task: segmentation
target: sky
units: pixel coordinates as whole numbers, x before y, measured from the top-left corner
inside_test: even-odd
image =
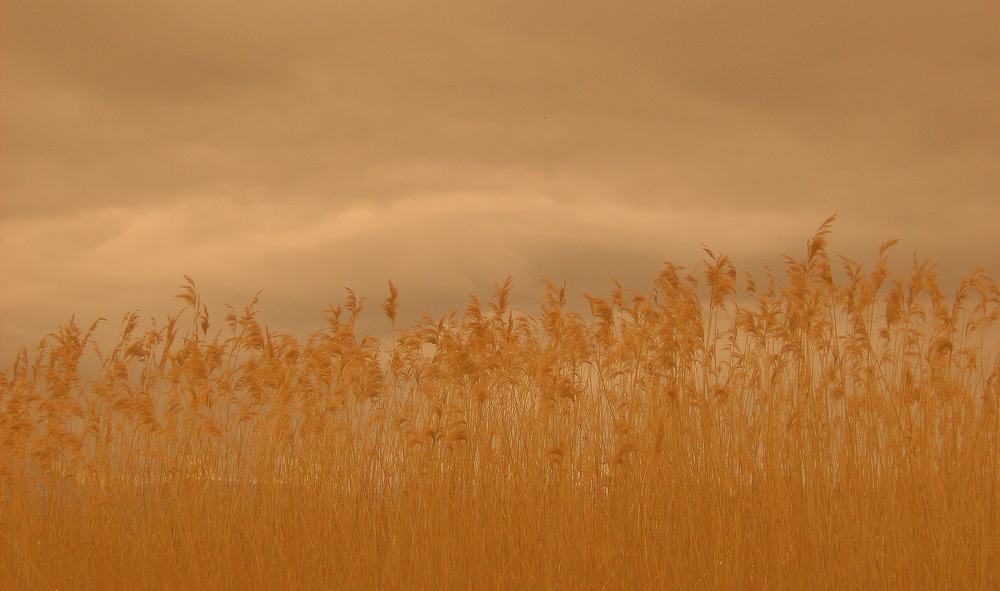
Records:
[[[488,297],[495,283],[513,275],[515,305],[534,312],[546,277],[572,292],[607,293],[613,277],[633,289],[647,290],[665,260],[693,267],[703,244],[732,256],[739,269],[758,273],[763,262],[780,269],[782,253],[798,256],[821,221],[837,213],[831,251],[870,263],[883,239],[899,238],[892,260],[904,270],[915,256],[933,258],[946,285],[977,266],[1000,278],[1000,11],[993,2],[690,2],[412,2],[173,0],[3,0],[0,13],[0,361],[6,364],[20,344],[31,346],[74,314],[81,324],[105,316],[113,338],[123,314],[134,309],[161,319],[182,305],[173,297],[185,274],[193,277],[218,322],[223,304],[244,305],[261,289],[262,320],[277,330],[303,335],[323,326],[323,307],[342,302],[346,285],[368,299],[373,322],[390,278],[399,287],[401,321],[463,308],[469,292]]]

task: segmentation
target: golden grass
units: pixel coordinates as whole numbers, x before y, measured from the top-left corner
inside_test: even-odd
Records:
[[[844,259],[838,283],[826,245],[832,218],[811,238],[804,259],[787,259],[785,286],[739,279],[730,259],[710,252],[694,277],[667,263],[647,294],[616,287],[607,299],[588,295],[590,318],[569,311],[565,290],[548,283],[537,316],[511,309],[509,278],[486,304],[471,295],[465,311],[395,329],[399,298],[394,284],[382,307],[395,331],[391,348],[354,330],[365,302],[350,291],[344,304],[327,311],[327,326],[303,342],[261,326],[254,303],[227,316],[225,330],[211,338],[209,312],[190,279],[180,294],[189,315],[139,333],[137,316],[127,314],[119,342],[107,352],[71,321],[32,352],[22,351],[0,379],[0,589],[1000,589],[999,443],[1000,362],[994,325],[1000,316],[1000,289],[983,271],[973,272],[946,300],[928,263],[896,278],[888,272],[885,243],[871,273]],[[81,359],[96,354],[101,371],[82,376]]]

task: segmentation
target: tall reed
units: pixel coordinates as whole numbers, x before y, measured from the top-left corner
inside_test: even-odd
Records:
[[[573,311],[565,288],[547,282],[536,315],[512,308],[509,277],[486,302],[472,294],[463,311],[398,327],[399,295],[394,284],[382,307],[394,330],[390,345],[356,330],[366,301],[349,290],[342,305],[326,310],[326,325],[303,341],[271,330],[258,320],[257,298],[241,310],[231,308],[218,332],[189,277],[179,294],[184,310],[142,332],[137,314],[126,314],[117,344],[107,350],[71,319],[32,350],[22,349],[0,380],[0,589],[332,589],[877,589],[1000,589],[999,350],[1000,289],[986,273],[977,269],[946,298],[929,263],[916,262],[908,273],[892,276],[886,258],[895,241],[883,243],[873,269],[827,254],[832,217],[813,236],[802,259],[786,258],[785,279],[740,277],[729,257],[709,251],[696,271],[667,263],[645,293],[618,284],[606,297],[584,293],[590,316]],[[99,371],[90,375],[80,369],[85,355],[96,356]]]

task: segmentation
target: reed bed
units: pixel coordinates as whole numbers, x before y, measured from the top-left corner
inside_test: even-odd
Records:
[[[1000,589],[1000,352],[997,347],[1000,289],[984,271],[974,271],[946,298],[929,262],[897,276],[889,272],[886,241],[872,270],[827,253],[832,217],[810,238],[803,258],[787,258],[784,279],[740,277],[729,258],[709,251],[696,270],[666,264],[645,293],[615,285],[608,297],[583,294],[591,313],[572,312],[566,289],[548,282],[535,315],[512,308],[510,278],[485,301],[470,295],[464,310],[399,326],[396,286],[381,304],[394,336],[384,341],[355,330],[366,302],[349,290],[342,305],[326,310],[326,325],[304,340],[269,330],[258,319],[257,300],[230,312],[217,332],[192,280],[182,286],[183,311],[143,330],[136,314],[126,314],[119,341],[107,350],[72,320],[31,351],[22,349],[0,378],[0,589]],[[87,355],[96,357],[96,373],[80,369]]]

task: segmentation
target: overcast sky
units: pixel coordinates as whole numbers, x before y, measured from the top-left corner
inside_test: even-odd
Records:
[[[935,259],[947,281],[979,265],[1000,278],[1000,12],[994,2],[556,2],[255,2],[228,0],[5,0],[0,9],[0,355],[5,364],[19,343],[31,345],[74,313],[83,322],[105,315],[115,333],[123,313],[135,308],[161,318],[179,306],[172,298],[184,272],[194,277],[213,309],[246,302],[261,289],[263,320],[276,329],[301,334],[323,326],[322,307],[341,301],[345,285],[368,297],[373,319],[389,277],[400,287],[401,319],[463,307],[469,291],[487,295],[495,281],[514,275],[516,303],[534,309],[545,277],[566,282],[571,292],[606,292],[615,276],[627,286],[646,290],[664,260],[690,265],[699,259],[701,242],[731,255],[742,270],[801,253],[808,237],[829,214],[839,213],[832,250],[870,262],[882,239],[901,238],[893,259],[904,268],[914,254]]]

